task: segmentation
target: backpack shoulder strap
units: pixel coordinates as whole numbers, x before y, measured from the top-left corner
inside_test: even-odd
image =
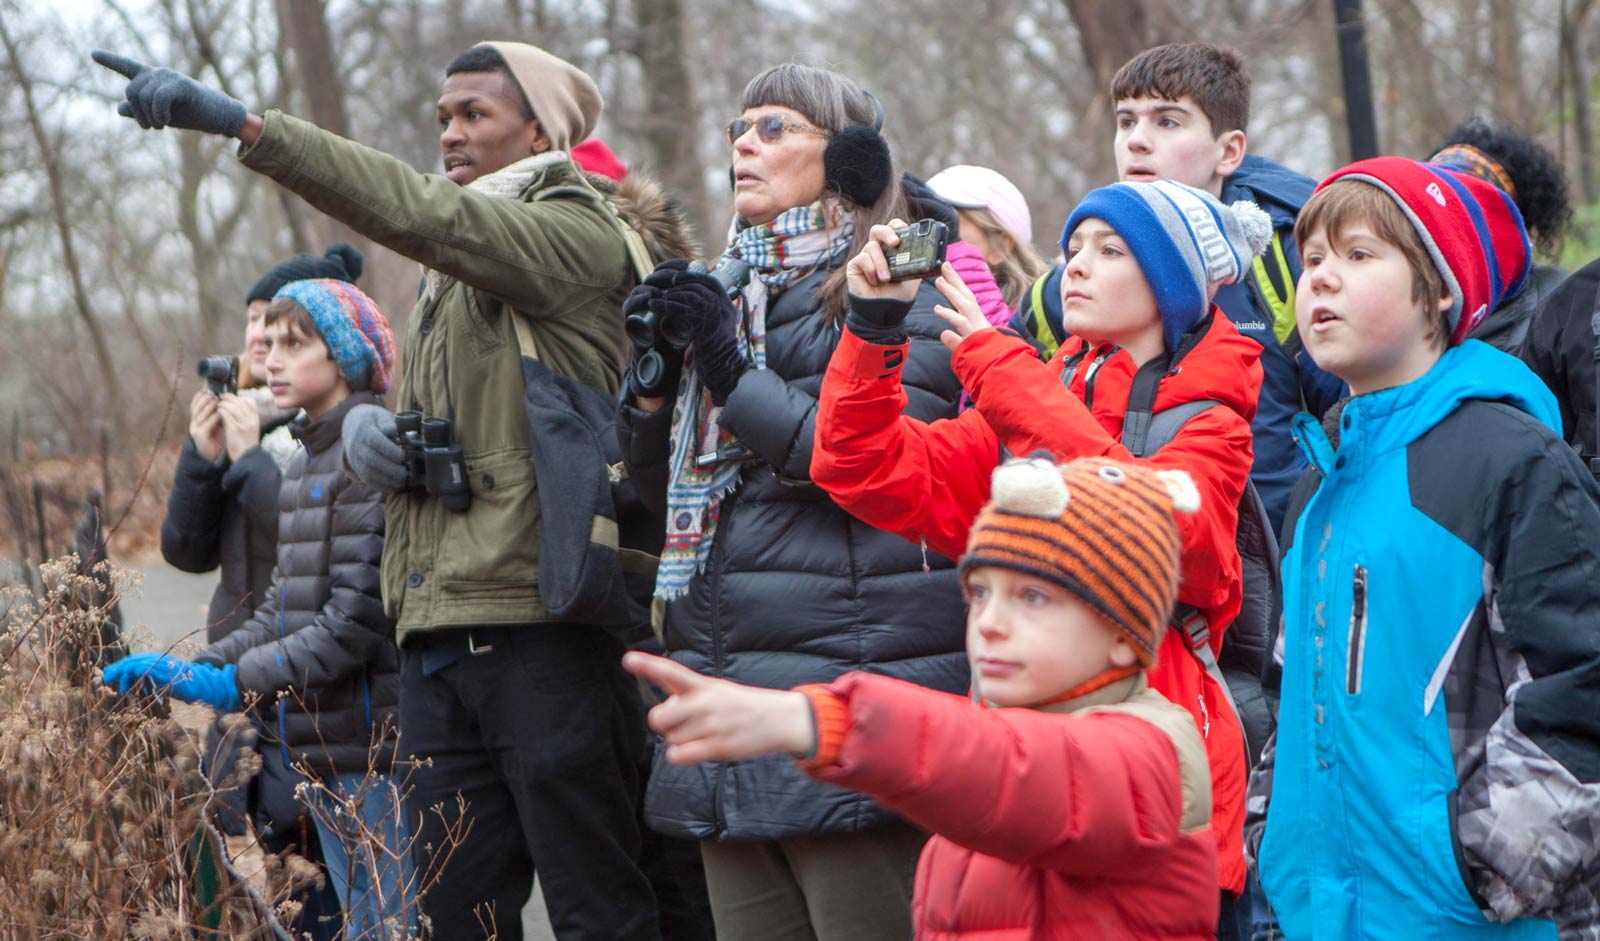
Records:
[[[1296,332],[1296,322],[1294,317],[1295,279],[1279,233],[1275,230],[1268,248],[1252,261],[1252,281],[1258,297],[1270,315],[1273,332],[1280,345],[1287,343],[1290,336]]]
[[[1134,457],[1143,458],[1155,453],[1172,441],[1187,422],[1196,416],[1222,404],[1214,400],[1193,400],[1154,413],[1130,410],[1124,420],[1122,443]]]
[[[552,198],[575,197],[589,202],[611,221],[623,240],[637,280],[641,281],[651,273],[655,267],[641,236],[621,218],[612,202],[598,191],[585,183],[574,183],[544,189],[534,195],[534,202]]]

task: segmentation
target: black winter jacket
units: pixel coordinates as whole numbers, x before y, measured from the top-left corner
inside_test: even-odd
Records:
[[[270,584],[277,543],[277,513],[280,470],[271,456],[261,445],[249,450],[236,462],[229,462],[225,452],[220,461],[210,462],[200,455],[192,440],[187,439],[181,452],[161,532],[161,551],[166,562],[185,572],[204,573],[220,567],[220,581],[210,601],[207,617],[207,643],[214,643],[240,627],[261,603]],[[263,428],[263,438],[289,418]]]
[[[1597,426],[1596,347],[1600,332],[1596,328],[1596,315],[1600,313],[1600,259],[1596,259],[1574,273],[1546,296],[1532,317],[1520,356],[1548,386],[1559,403],[1565,439],[1576,448],[1586,461],[1600,455],[1600,430]]]
[[[1535,264],[1531,268],[1522,290],[1504,301],[1493,311],[1469,334],[1470,338],[1481,340],[1502,351],[1518,357],[1522,352],[1533,314],[1567,276],[1567,272],[1553,265]]]
[[[385,745],[373,754],[375,770],[390,770],[398,718],[399,658],[392,621],[384,614],[379,577],[384,531],[383,497],[343,474],[340,432],[345,413],[358,404],[380,404],[370,393],[356,393],[315,422],[296,421],[291,430],[306,449],[289,463],[281,486],[277,564],[267,598],[241,629],[204,649],[197,659],[216,664],[236,663],[240,691],[260,693],[263,724],[285,750],[289,762],[303,761],[319,772],[361,773],[369,769],[369,750],[376,741]]]
[[[663,635],[671,658],[699,672],[769,689],[828,682],[851,670],[866,670],[960,694],[970,680],[964,649],[964,608],[952,562],[851,517],[809,480],[818,394],[841,329],[828,321],[814,293],[823,276],[814,272],[768,303],[765,369],[746,372],[722,411],[722,425],[761,458],[746,465],[737,488],[724,501],[710,557],[685,597],[668,605]],[[689,838],[758,841],[873,829],[896,819],[867,797],[810,779],[786,756],[776,755],[745,762],[677,766],[666,764],[659,749],[646,800],[647,822],[660,832]],[[912,336],[904,378],[908,414],[925,421],[954,416],[961,391],[938,335],[946,326],[931,312],[940,295],[924,283],[906,324]],[[642,491],[664,498],[671,404],[652,415],[625,405],[619,426],[625,455]]]

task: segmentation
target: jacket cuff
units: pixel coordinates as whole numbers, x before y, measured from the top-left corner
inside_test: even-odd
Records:
[[[796,691],[803,693],[810,702],[816,731],[816,748],[810,757],[796,761],[802,769],[811,770],[836,764],[851,726],[848,708],[844,699],[825,684],[808,684],[796,687]]]
[[[839,342],[844,354],[842,362],[847,364],[849,379],[874,381],[893,378],[897,380],[907,358],[909,343],[904,340],[891,346],[873,342],[856,334],[848,322]]]
[[[961,384],[970,394],[975,403],[979,400],[983,378],[987,371],[1003,358],[1024,351],[1030,358],[1037,359],[1033,349],[1025,340],[1012,331],[993,328],[978,331],[968,336],[958,345],[952,356],[951,366]]]
[[[844,323],[860,338],[874,344],[895,345],[906,342],[908,334],[904,324],[914,302],[891,298],[869,298],[861,297],[851,294],[849,298],[849,309]]]

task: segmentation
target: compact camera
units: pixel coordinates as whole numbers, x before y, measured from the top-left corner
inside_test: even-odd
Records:
[[[945,261],[950,235],[947,225],[935,220],[924,219],[895,231],[900,240],[898,247],[884,249],[891,281],[896,282],[927,277],[937,272]]]
[[[228,393],[238,393],[239,360],[238,356],[215,355],[198,360],[197,369],[198,375],[205,380],[212,395],[219,396]]]

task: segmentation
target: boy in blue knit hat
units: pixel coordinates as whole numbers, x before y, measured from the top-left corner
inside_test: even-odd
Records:
[[[344,416],[357,405],[379,403],[395,367],[395,345],[387,320],[369,297],[346,281],[322,279],[290,282],[278,290],[266,313],[268,385],[279,408],[304,410],[290,429],[303,448],[285,469],[280,493],[277,565],[268,596],[247,623],[201,651],[192,663],[156,652],[135,654],[105,668],[105,681],[126,691],[140,682],[184,701],[204,703],[222,712],[253,708],[286,762],[309,776],[299,793],[318,829],[325,865],[346,913],[346,938],[405,939],[416,904],[407,832],[392,772],[398,719],[399,660],[391,621],[383,611],[378,573],[384,538],[383,497],[344,473],[341,432]]]

